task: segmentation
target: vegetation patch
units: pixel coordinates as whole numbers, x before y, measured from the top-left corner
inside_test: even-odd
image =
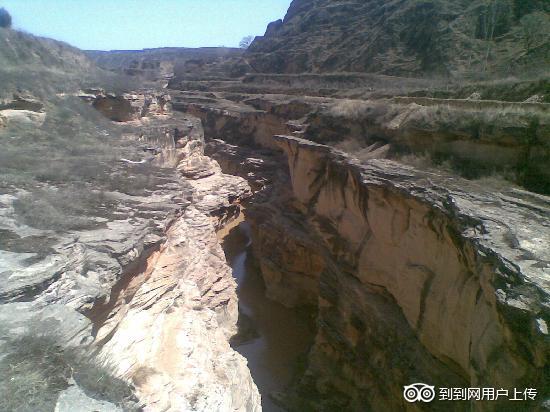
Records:
[[[113,376],[105,367],[99,366],[90,359],[72,349],[63,349],[52,336],[43,335],[39,336],[26,336],[11,340],[5,344],[3,350],[5,354],[0,360],[0,411],[22,412],[53,411],[60,393],[69,387],[70,383],[76,383],[89,397],[113,403],[127,411],[134,411],[138,410],[131,386],[124,381]]]
[[[47,116],[43,126],[16,124],[0,131],[0,142],[2,146],[0,153],[0,190],[5,193],[19,193],[13,204],[15,211],[23,223],[36,228],[61,231],[93,228],[101,223],[102,219],[109,219],[120,201],[114,200],[113,191],[132,196],[142,196],[156,189],[165,179],[166,171],[151,165],[146,159],[146,153],[139,150],[135,142],[122,136],[126,129],[114,125],[78,98],[58,98],[46,106]]]

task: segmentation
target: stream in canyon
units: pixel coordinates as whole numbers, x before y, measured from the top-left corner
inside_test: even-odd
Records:
[[[262,397],[262,409],[267,412],[279,412],[284,410],[275,404],[269,394],[283,391],[290,385],[299,365],[304,362],[314,337],[313,316],[305,311],[289,309],[278,303],[267,298],[265,292],[265,285],[251,251],[250,226],[244,221],[224,238],[223,245],[226,256],[238,285],[240,320],[239,335],[232,345],[242,355],[247,359],[249,368]]]

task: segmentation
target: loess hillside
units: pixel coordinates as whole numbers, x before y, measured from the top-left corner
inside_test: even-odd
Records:
[[[365,72],[404,76],[429,74],[478,76],[489,73],[507,75],[525,71],[536,74],[548,67],[550,60],[550,2],[542,0],[348,0],[294,0],[285,18],[270,24],[264,36],[256,39],[247,52],[248,61],[257,72],[283,73],[321,72]]]
[[[51,98],[53,94],[74,92],[84,87],[96,86],[100,84],[112,90],[131,87],[127,78],[119,76],[101,69],[80,50],[63,42],[41,37],[18,31],[0,28],[0,99],[10,99],[13,93],[30,93],[43,99]]]

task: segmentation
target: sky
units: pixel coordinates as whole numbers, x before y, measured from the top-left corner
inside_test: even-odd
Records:
[[[236,47],[241,39],[248,35],[263,35],[269,22],[283,18],[292,0],[0,0],[0,7],[6,8],[12,16],[14,28],[24,30],[33,34],[61,40],[82,49],[91,50],[139,49],[161,47],[195,47],[218,46]]]

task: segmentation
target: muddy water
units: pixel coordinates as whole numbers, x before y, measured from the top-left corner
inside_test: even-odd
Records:
[[[265,297],[265,286],[251,252],[249,230],[249,225],[244,221],[225,237],[223,244],[227,259],[231,266],[238,285],[241,337],[234,342],[233,347],[247,359],[252,376],[261,394],[263,410],[267,412],[277,412],[286,410],[275,404],[270,396],[271,393],[284,392],[289,385],[299,365],[304,359],[313,340],[314,328],[311,314],[291,310]]]

